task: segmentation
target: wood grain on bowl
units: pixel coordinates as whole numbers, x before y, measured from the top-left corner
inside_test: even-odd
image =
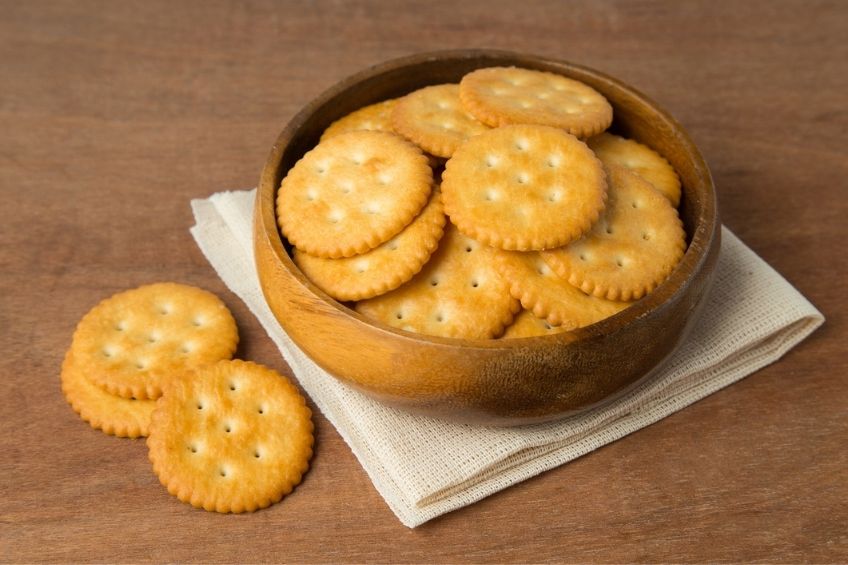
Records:
[[[602,73],[566,62],[501,51],[465,50],[421,54],[376,65],[340,82],[305,106],[285,127],[274,146],[263,170],[255,207],[254,246],[261,285],[271,310],[297,345],[332,375],[391,405],[438,417],[496,425],[510,425],[557,419],[608,400],[654,372],[682,342],[695,321],[710,284],[720,245],[716,198],[710,172],[696,146],[679,123],[640,92]],[[293,263],[276,224],[275,197],[283,176],[303,154],[315,145],[324,129],[333,121],[358,108],[430,85],[459,81],[464,74],[479,68],[510,65],[558,73],[591,85],[608,99],[614,110],[613,131],[648,145],[664,155],[679,173],[683,186],[680,214],[686,228],[688,245],[686,255],[667,280],[649,295],[613,317],[576,331],[548,336],[507,340],[466,340],[438,338],[409,333],[370,321],[325,294],[307,279]]]

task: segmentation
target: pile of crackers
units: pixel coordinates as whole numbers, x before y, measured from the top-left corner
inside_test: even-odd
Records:
[[[277,502],[299,483],[312,455],[313,429],[310,410],[292,382],[270,369],[250,362],[231,359],[238,345],[238,331],[233,316],[221,300],[205,290],[177,283],[157,283],[122,292],[97,304],[79,323],[61,369],[62,392],[75,411],[94,428],[119,437],[146,437],[152,469],[169,492],[185,502],[214,512],[249,512]]]
[[[489,67],[470,72],[458,83],[431,86],[357,110],[329,126],[318,143],[285,176],[278,191],[277,212],[280,229],[293,248],[293,261],[318,288],[374,321],[408,331],[437,336],[472,339],[531,337],[575,330],[614,315],[653,290],[666,279],[685,253],[686,235],[677,211],[681,196],[680,178],[665,157],[643,144],[606,132],[613,121],[613,109],[603,95],[584,83],[553,73],[512,67]]]

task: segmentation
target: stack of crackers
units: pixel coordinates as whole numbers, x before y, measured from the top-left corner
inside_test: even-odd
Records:
[[[616,314],[660,285],[683,257],[687,239],[677,211],[681,195],[680,178],[665,157],[643,144],[605,132],[613,122],[613,108],[601,94],[584,83],[556,74],[512,67],[491,67],[468,73],[459,84],[434,85],[354,111],[329,126],[316,146],[289,170],[278,191],[277,210],[280,229],[292,247],[294,262],[317,287],[374,321],[412,332],[453,338],[482,339],[525,337],[572,331]]]
[[[272,370],[253,363],[231,359],[239,342],[235,319],[220,299],[205,290],[174,283],[158,283],[119,293],[101,302],[85,315],[77,327],[61,371],[62,389],[73,409],[94,428],[119,437],[148,436],[149,459],[157,476],[170,493],[197,507],[220,512],[253,511],[278,501],[298,484],[308,467],[313,442],[311,413],[302,396],[289,381]]]

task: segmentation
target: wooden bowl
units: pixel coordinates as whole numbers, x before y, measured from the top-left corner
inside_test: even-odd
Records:
[[[716,197],[710,173],[698,149],[678,122],[643,94],[615,79],[588,68],[561,61],[501,51],[461,50],[420,54],[379,64],[339,82],[304,107],[281,132],[264,168],[255,206],[254,229],[255,259],[265,298],[284,329],[296,344],[331,375],[390,405],[437,417],[495,425],[512,425],[543,421],[568,416],[614,398],[656,371],[687,335],[705,301],[720,248]],[[553,72],[585,82],[603,94],[614,107],[614,131],[652,146],[669,160],[682,178],[683,197],[680,209],[689,242],[684,258],[667,280],[647,296],[611,318],[573,332],[549,336],[503,340],[467,340],[432,337],[406,332],[369,320],[330,297],[309,281],[294,264],[278,229],[275,213],[276,192],[287,171],[317,142],[322,131],[334,120],[362,106],[402,95],[428,85],[459,81],[464,74],[482,67],[510,65]]]

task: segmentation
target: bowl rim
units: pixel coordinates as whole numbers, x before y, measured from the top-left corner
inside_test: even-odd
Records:
[[[337,82],[312,99],[291,118],[277,137],[263,168],[256,196],[254,221],[261,221],[263,235],[268,239],[275,258],[293,277],[313,295],[339,314],[398,339],[420,342],[435,346],[461,347],[471,349],[497,349],[510,350],[531,347],[535,344],[564,344],[600,338],[614,333],[619,329],[664,308],[683,294],[690,279],[701,270],[709,258],[709,251],[719,231],[716,191],[709,168],[690,135],[670,113],[643,93],[618,79],[589,67],[559,59],[507,50],[491,49],[453,49],[423,52],[392,59],[369,66]],[[683,257],[668,277],[651,292],[617,314],[588,326],[557,334],[505,339],[473,339],[440,337],[406,331],[366,317],[328,295],[304,275],[286,252],[276,217],[277,175],[285,148],[315,111],[360,83],[408,66],[448,59],[530,59],[546,64],[572,69],[608,83],[625,92],[653,110],[693,160],[692,164],[704,181],[709,193],[698,216],[702,220],[695,226]]]

